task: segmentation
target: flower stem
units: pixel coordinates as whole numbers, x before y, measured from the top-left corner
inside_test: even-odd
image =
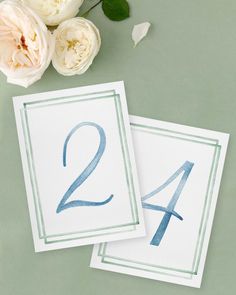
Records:
[[[84,17],[88,15],[90,11],[100,4],[103,0],[100,0],[90,8],[84,13],[83,13],[82,17]]]

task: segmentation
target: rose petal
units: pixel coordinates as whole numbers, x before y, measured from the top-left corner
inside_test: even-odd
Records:
[[[132,39],[134,42],[134,47],[136,47],[136,46],[147,34],[151,25],[149,22],[146,22],[138,24],[133,27],[132,35]]]

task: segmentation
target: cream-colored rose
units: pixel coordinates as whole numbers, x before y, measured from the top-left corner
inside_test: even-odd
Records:
[[[101,40],[100,36],[99,31],[94,24],[90,21],[81,17],[77,17],[66,21],[60,24],[54,32],[55,40],[55,51],[52,60],[53,65],[58,72],[63,75],[68,76],[78,74],[83,74],[89,67],[92,63],[95,57],[98,53],[101,45]]]
[[[35,13],[18,1],[14,0],[7,0],[0,3],[0,69],[7,77],[7,81],[10,83],[19,85],[25,87],[27,87],[41,78],[50,63],[54,49],[54,40],[51,33],[47,29],[45,25],[39,17]]]
[[[79,12],[79,9],[82,4],[84,0],[20,0],[23,2],[33,9],[42,19],[44,21],[46,25],[53,26],[60,24],[63,21],[73,17]]]

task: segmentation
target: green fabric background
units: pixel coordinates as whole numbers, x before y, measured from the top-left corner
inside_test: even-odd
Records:
[[[128,20],[118,23],[109,21],[102,13],[101,7],[97,7],[88,17],[100,28],[102,39],[102,48],[92,67],[82,76],[67,77],[59,76],[51,66],[41,80],[27,89],[7,84],[4,76],[0,74],[0,295],[34,295],[71,294],[122,295],[126,294],[135,295],[147,294],[188,295],[198,294],[205,295],[230,295],[236,292],[235,274],[236,250],[235,222],[236,188],[235,174],[236,168],[236,82],[236,0],[129,0],[131,7],[131,16]],[[201,290],[151,280],[133,277],[89,268],[92,246],[80,247],[35,254],[34,251],[19,149],[12,103],[12,96],[113,81],[125,80],[129,110],[132,114],[231,133],[231,137],[221,187]],[[131,39],[132,26],[143,21],[150,21],[152,26],[147,38],[134,49]]]

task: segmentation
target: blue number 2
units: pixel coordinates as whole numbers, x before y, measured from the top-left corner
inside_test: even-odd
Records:
[[[174,211],[174,209],[182,191],[190,174],[193,167],[194,163],[187,161],[169,178],[168,178],[166,182],[156,189],[142,198],[142,207],[146,209],[148,209],[165,212],[160,224],[150,243],[151,245],[158,246],[160,243],[165,233],[169,223],[172,216],[172,215],[181,220],[183,220],[183,219],[179,214]],[[175,192],[168,205],[166,208],[161,206],[154,205],[146,203],[145,201],[150,198],[164,189],[182,173],[183,172],[184,170],[184,172]]]
[[[99,202],[88,201],[82,200],[75,200],[68,202],[67,201],[75,190],[79,188],[95,169],[97,166],[105,150],[106,144],[106,138],[105,133],[102,127],[95,123],[91,122],[82,122],[75,126],[70,132],[66,138],[63,149],[63,166],[66,167],[67,163],[67,150],[68,144],[70,139],[76,131],[80,128],[84,126],[90,126],[96,128],[99,134],[100,138],[100,143],[97,151],[94,157],[88,165],[78,177],[74,181],[68,189],[61,200],[57,208],[56,212],[59,213],[64,210],[69,208],[81,206],[99,206],[104,205],[108,203],[113,199],[113,195],[103,201]]]

